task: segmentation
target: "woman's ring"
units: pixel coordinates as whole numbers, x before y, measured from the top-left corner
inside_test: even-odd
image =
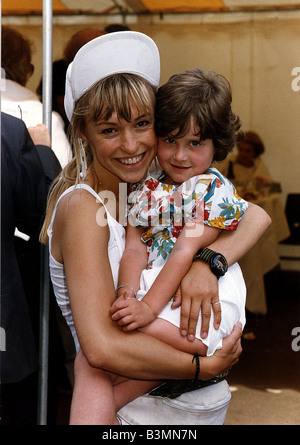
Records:
[[[212,304],[216,305],[221,304],[219,300],[218,302],[215,302]]]

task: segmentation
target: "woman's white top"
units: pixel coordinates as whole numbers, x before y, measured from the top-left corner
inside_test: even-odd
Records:
[[[79,184],[69,188],[61,195],[56,204],[50,224],[47,232],[49,237],[49,260],[50,274],[54,291],[58,305],[70,328],[75,343],[76,351],[80,349],[73,318],[71,308],[68,292],[65,274],[64,265],[55,260],[51,253],[51,245],[53,229],[53,223],[55,216],[58,203],[62,197],[76,189],[84,189],[91,193],[99,203],[102,203],[105,209],[107,218],[106,220],[110,231],[110,237],[108,245],[108,255],[112,272],[115,289],[117,287],[118,279],[119,265],[125,246],[125,228],[120,224],[111,216],[103,202],[97,193],[89,186],[85,184]]]

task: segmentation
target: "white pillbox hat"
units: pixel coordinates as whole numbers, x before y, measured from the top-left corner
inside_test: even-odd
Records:
[[[153,40],[148,36],[142,33],[131,31],[120,31],[106,34],[92,40],[82,47],[77,53],[73,61],[68,67],[66,79],[65,100],[65,108],[68,119],[71,120],[75,101],[79,99],[90,87],[102,79],[110,75],[117,73],[132,73],[141,76],[154,86],[158,88],[160,77],[160,59],[158,49]]]

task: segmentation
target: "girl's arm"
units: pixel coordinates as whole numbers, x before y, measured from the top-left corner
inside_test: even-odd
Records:
[[[176,292],[179,287],[182,280],[191,267],[195,255],[199,249],[204,247],[216,240],[219,234],[219,229],[213,228],[202,223],[187,221],[164,266],[149,290],[143,300],[150,308],[156,317]]]
[[[150,379],[193,379],[195,374],[195,365],[192,361],[192,355],[177,350],[152,337],[137,331],[125,333],[112,321],[109,315],[109,310],[115,298],[115,292],[108,254],[109,231],[108,227],[98,226],[96,220],[96,214],[101,206],[86,190],[79,190],[62,198],[58,206],[53,228],[54,232],[51,246],[52,252],[57,260],[61,258],[64,264],[68,289],[76,330],[82,350],[91,366],[131,378]],[[204,357],[200,359],[200,379],[208,379],[230,368],[236,363],[241,352],[240,340],[241,328],[238,324],[232,333],[224,342],[223,348],[211,357]]]
[[[136,294],[140,287],[140,276],[142,272],[147,266],[147,251],[146,244],[141,241],[141,229],[128,223],[126,231],[126,242],[125,249],[120,262],[119,271],[119,277],[118,286],[128,286],[134,290]],[[117,292],[118,297],[125,293],[130,288],[124,287],[120,287]]]
[[[130,294],[118,299],[113,305],[110,311],[113,320],[115,321],[127,332],[146,326],[154,320],[176,292],[179,286],[181,281],[188,271],[191,266],[194,256],[198,250],[216,239],[219,233],[219,230],[208,226],[202,223],[187,221],[165,264],[148,291],[141,301],[134,300]],[[137,253],[133,250],[132,261]],[[136,270],[134,262],[132,272]],[[124,280],[128,278],[124,273]],[[126,257],[126,262],[130,259]]]
[[[189,271],[181,282],[181,331],[182,335],[193,335],[195,331],[200,305],[202,309],[202,326],[201,335],[204,339],[208,330],[209,322],[211,314],[211,309],[216,310],[219,305],[215,305],[211,306],[211,300],[218,297],[218,281],[206,263],[201,261],[195,261]],[[229,231],[223,230],[219,237],[213,242],[206,246],[215,251],[224,255],[228,262],[229,266],[233,264],[245,255],[257,242],[271,223],[271,219],[267,213],[260,207],[252,203],[248,203],[248,207],[243,218],[240,222],[236,231]]]

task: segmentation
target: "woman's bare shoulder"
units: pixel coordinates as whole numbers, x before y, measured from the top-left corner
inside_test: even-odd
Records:
[[[58,203],[55,220],[56,226],[62,233],[66,234],[66,231],[70,232],[74,235],[75,233],[84,230],[91,234],[97,232],[100,236],[100,232],[107,237],[108,228],[104,227],[105,230],[99,230],[99,224],[97,224],[97,215],[99,211],[104,205],[94,196],[88,191],[84,189],[79,189],[71,192],[62,197]]]
[[[61,198],[57,206],[57,214],[63,214],[72,216],[73,213],[82,212],[82,211],[86,212],[98,210],[102,205],[100,201],[86,189],[77,189],[68,193]]]

